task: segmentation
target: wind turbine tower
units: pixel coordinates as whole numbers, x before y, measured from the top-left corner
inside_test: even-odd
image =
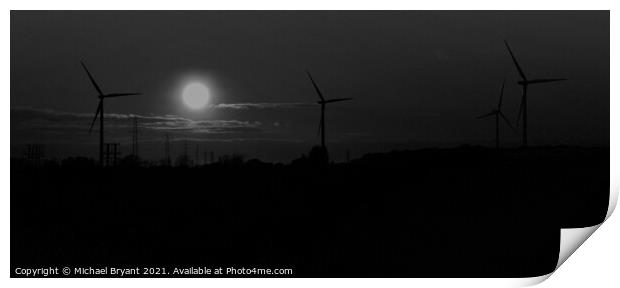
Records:
[[[319,126],[319,132],[321,136],[321,146],[324,152],[326,152],[325,135],[325,109],[327,104],[337,102],[352,100],[354,98],[345,98],[329,99],[325,99],[320,90],[309,71],[306,71],[308,76],[314,87],[319,98],[318,104],[321,105],[321,116]]]
[[[476,118],[479,119],[486,118],[491,116],[495,116],[495,123],[496,127],[495,131],[496,135],[495,140],[496,144],[496,148],[499,149],[500,147],[500,118],[505,121],[508,126],[515,131],[517,130],[512,126],[510,122],[501,110],[502,100],[503,98],[505,82],[502,82],[502,86],[501,88],[499,100],[497,108],[486,114],[482,115]]]
[[[89,134],[92,130],[92,128],[98,117],[100,121],[99,153],[99,162],[103,167],[104,161],[104,99],[124,96],[141,95],[141,93],[113,93],[105,94],[100,87],[96,82],[84,63],[85,62],[81,62],[81,64],[88,76],[92,84],[96,90],[98,94],[98,105],[96,110],[95,115],[89,129]]]
[[[522,86],[522,97],[517,119],[517,126],[519,123],[520,118],[522,115],[523,129],[522,138],[522,142],[523,146],[528,146],[527,129],[527,93],[529,85],[561,81],[568,80],[564,78],[556,78],[534,79],[530,79],[526,76],[524,72],[520,66],[509,45],[507,41],[504,41],[505,45],[520,76],[521,80],[516,83]]]

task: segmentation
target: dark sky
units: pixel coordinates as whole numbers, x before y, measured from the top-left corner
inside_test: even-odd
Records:
[[[43,12],[11,11],[11,143],[13,156],[19,155],[22,144],[38,142],[45,145],[49,156],[97,155],[98,131],[88,135],[88,128],[97,104],[96,93],[79,63],[83,59],[105,93],[141,91],[145,95],[105,100],[107,141],[120,142],[125,154],[129,151],[131,115],[139,115],[141,126],[141,155],[150,159],[163,158],[163,136],[167,131],[173,138],[173,155],[181,152],[181,140],[189,139],[191,153],[195,152],[194,143],[219,154],[235,152],[271,161],[288,161],[306,152],[316,143],[319,108],[316,95],[305,73],[308,68],[327,98],[354,97],[354,101],[330,104],[327,110],[327,136],[332,158],[339,161],[348,148],[354,158],[368,152],[435,146],[446,147],[464,144],[493,145],[494,123],[493,119],[475,120],[476,116],[490,111],[496,104],[502,79],[507,79],[503,111],[515,123],[520,97],[520,88],[516,83],[518,74],[503,43],[507,39],[526,74],[531,77],[566,77],[569,81],[532,86],[529,92],[530,145],[609,145],[609,13],[605,11],[488,12],[412,11],[390,12],[286,12],[255,11],[251,12]],[[180,93],[187,79],[201,79],[212,91],[211,107],[193,112],[182,103]],[[503,126],[503,145],[517,146],[519,137]]]

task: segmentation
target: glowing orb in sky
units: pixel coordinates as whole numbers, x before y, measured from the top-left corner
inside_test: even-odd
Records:
[[[182,96],[184,102],[186,106],[192,109],[199,109],[203,108],[208,104],[210,96],[209,95],[209,90],[203,83],[197,82],[191,82],[186,85],[183,89]]]

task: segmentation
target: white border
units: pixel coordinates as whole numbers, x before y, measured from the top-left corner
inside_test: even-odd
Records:
[[[1,114],[3,138],[0,142],[2,154],[1,179],[2,191],[0,231],[9,232],[9,203],[10,99],[10,16],[9,9],[43,10],[52,9],[62,9],[73,10],[77,9],[158,10],[204,9],[211,10],[315,9],[348,10],[456,10],[460,9],[489,10],[515,9],[520,10],[574,10],[591,9],[612,10],[611,34],[611,83],[617,83],[618,78],[613,67],[618,67],[618,58],[613,56],[617,46],[613,31],[619,31],[617,22],[613,18],[617,1],[575,1],[571,0],[557,1],[524,0],[507,2],[474,0],[470,1],[392,1],[388,0],[376,1],[347,1],[325,0],[303,1],[264,0],[192,1],[179,0],[171,1],[132,1],[124,0],[88,1],[44,1],[13,1],[9,3],[4,2],[3,25],[3,73],[2,82],[5,93],[0,99],[5,113]],[[33,279],[9,279],[9,240],[8,233],[4,233],[0,240],[2,247],[0,251],[1,266],[0,271],[4,274],[2,287],[26,287],[42,285],[56,287],[107,287],[111,285],[145,285],[163,287],[180,284],[199,287],[210,286],[235,287],[249,285],[261,287],[288,287],[292,285],[301,287],[332,286],[350,286],[375,287],[381,285],[387,285],[399,287],[477,287],[484,286],[495,287],[523,283],[511,281],[507,279],[252,279],[102,279],[95,281],[91,279],[55,279],[51,280]],[[617,273],[620,237],[618,221],[612,217],[601,229],[604,233],[598,231],[590,242],[585,244],[588,250],[575,252],[575,261],[568,260],[549,281],[545,282],[542,286],[553,287],[582,287],[596,281],[595,287],[618,287],[619,279],[614,277]],[[617,152],[620,145],[620,110],[618,98],[611,96],[611,157],[612,195],[618,196],[618,165],[620,158]],[[612,84],[611,95],[617,95],[617,91]]]

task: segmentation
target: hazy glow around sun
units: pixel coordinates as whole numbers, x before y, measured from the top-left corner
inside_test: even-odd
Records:
[[[209,94],[209,90],[207,86],[200,82],[192,82],[185,85],[183,89],[182,96],[183,101],[188,108],[195,109],[202,109],[208,104],[210,96]]]

